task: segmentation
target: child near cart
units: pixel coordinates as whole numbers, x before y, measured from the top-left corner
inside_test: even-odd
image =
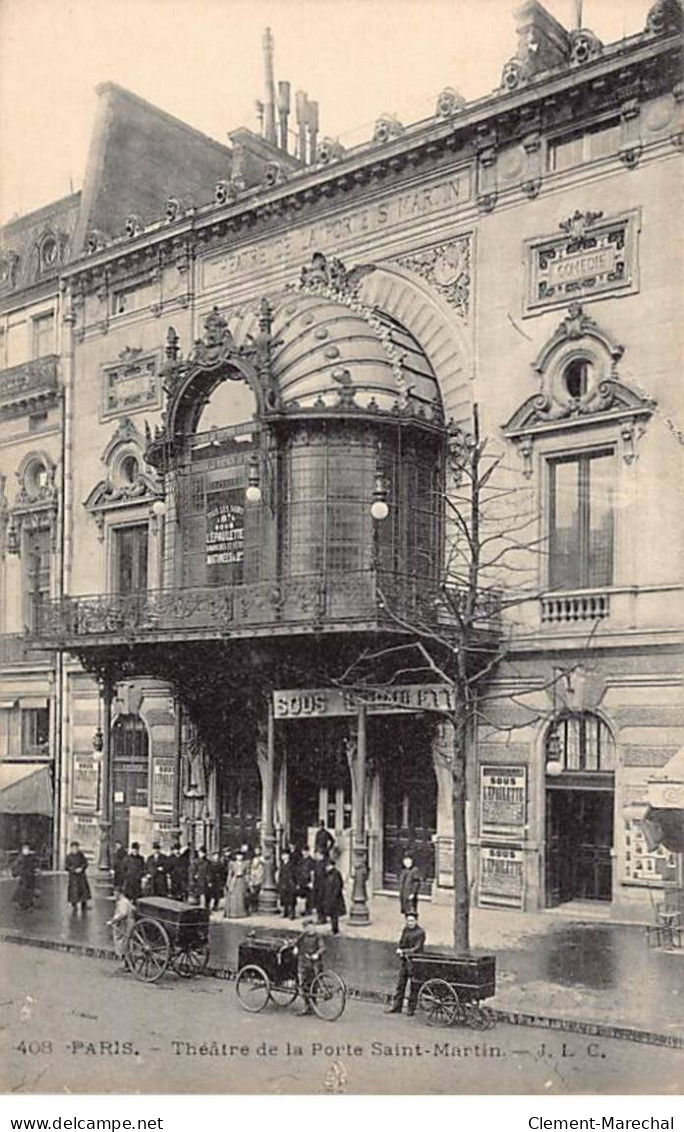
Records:
[[[125,954],[126,942],[133,923],[135,904],[120,890],[116,898],[115,911],[113,917],[107,921],[107,926],[111,927],[114,947],[118,958],[125,961]]]
[[[314,978],[322,970],[322,958],[325,948],[323,941],[317,931],[313,918],[308,917],[303,920],[303,930],[296,941],[293,950],[298,962],[298,975],[301,991],[305,1004],[304,1014],[309,1014],[313,1013],[310,990]]]

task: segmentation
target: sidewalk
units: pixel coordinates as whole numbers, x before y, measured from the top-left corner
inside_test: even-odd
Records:
[[[511,1021],[649,1040],[651,1034],[684,1048],[684,953],[648,949],[643,926],[576,921],[550,913],[532,914],[476,909],[472,913],[472,949],[497,955],[497,995],[490,1003]],[[111,915],[112,903],[95,897],[87,914],[73,913],[66,900],[66,876],[47,873],[40,878],[40,895],[35,909],[22,913],[11,900],[15,881],[0,880],[0,939],[104,955],[112,954],[111,939],[105,921]],[[342,920],[340,937],[326,936],[327,963],[341,972],[354,993],[382,1000],[392,991],[396,974],[395,946],[402,923],[396,898],[377,896],[371,902],[372,923],[366,928],[352,928]],[[278,917],[260,916],[238,921],[223,921],[220,914],[213,914],[210,934],[212,970],[228,975],[236,970],[238,943],[250,930],[262,934],[289,934],[298,925]],[[452,909],[421,902],[419,915],[428,937],[428,948],[449,946]]]

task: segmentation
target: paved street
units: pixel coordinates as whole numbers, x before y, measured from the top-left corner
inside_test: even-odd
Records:
[[[3,1089],[17,1093],[82,1092],[239,1092],[288,1093],[308,1092],[563,1093],[678,1093],[684,1076],[684,1053],[627,1042],[503,1025],[481,1035],[465,1028],[431,1029],[418,1020],[384,1015],[380,1007],[351,1001],[341,1019],[333,1024],[298,1016],[294,1007],[249,1016],[238,1007],[233,983],[208,978],[186,983],[169,974],[157,985],[138,984],[115,963],[9,944],[0,944]]]

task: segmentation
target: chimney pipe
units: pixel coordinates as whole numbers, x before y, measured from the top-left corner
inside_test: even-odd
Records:
[[[288,153],[288,120],[291,106],[290,93],[290,83],[286,81],[280,81],[278,84],[278,113],[279,121],[280,147],[284,152]]]
[[[270,28],[266,28],[263,37],[263,48],[265,84],[264,127],[264,137],[270,143],[276,146],[277,142],[275,119],[275,87],[273,57],[273,38]]]
[[[316,159],[317,143],[317,139],[319,127],[319,105],[317,101],[310,101],[307,106],[308,141],[309,143],[309,163],[313,164]]]
[[[307,163],[307,138],[306,134],[308,114],[308,98],[306,92],[300,90],[296,92],[296,118],[298,129],[298,155],[303,165]]]

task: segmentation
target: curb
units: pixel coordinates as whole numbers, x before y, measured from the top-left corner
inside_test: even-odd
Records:
[[[490,1007],[497,1021],[516,1026],[538,1028],[587,1036],[609,1038],[671,1049],[684,1049],[684,1036],[670,1035],[618,1025],[587,1022],[575,1019],[562,1018]],[[32,947],[118,962],[120,958],[112,948],[100,947],[19,935],[0,931],[0,942]],[[367,989],[347,986],[348,997],[354,1000],[385,1005],[391,1000],[392,995]],[[236,970],[227,966],[221,967],[207,966],[205,976],[232,982],[236,976]]]

